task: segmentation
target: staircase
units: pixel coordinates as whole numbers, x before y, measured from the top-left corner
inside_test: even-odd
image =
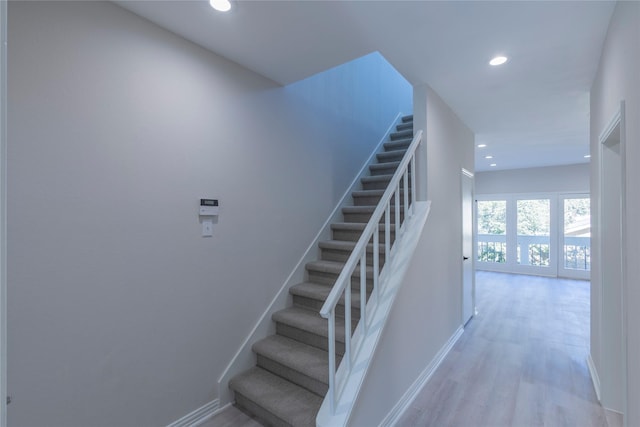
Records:
[[[369,165],[370,175],[361,178],[362,190],[352,192],[353,205],[342,209],[344,222],[333,223],[331,227],[333,240],[319,242],[320,260],[306,264],[307,281],[293,286],[289,290],[293,300],[293,306],[274,313],[272,319],[276,325],[276,333],[255,343],[252,348],[257,357],[257,366],[236,376],[230,381],[229,386],[235,395],[236,406],[269,426],[316,426],[316,416],[328,389],[329,366],[327,349],[328,343],[328,322],[317,313],[324,303],[392,177],[413,137],[413,116],[405,116],[384,145],[384,151],[377,154],[377,163]],[[360,267],[352,277],[351,299],[352,331],[357,324],[360,312]],[[344,351],[344,304],[344,295],[336,313],[336,352],[339,360]],[[367,278],[371,277],[373,244],[367,247]],[[385,227],[380,225],[380,253],[384,254]],[[392,215],[390,223],[390,242],[395,240],[395,219]],[[372,284],[367,282],[367,294],[371,291]]]

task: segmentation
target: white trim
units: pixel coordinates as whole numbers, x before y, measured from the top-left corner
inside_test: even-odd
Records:
[[[624,107],[624,101],[622,101],[620,107],[613,116],[610,120],[607,125],[602,131],[599,136],[599,143],[604,144],[610,135],[613,131],[618,125],[621,121],[622,116]]]
[[[219,399],[216,399],[195,410],[176,421],[168,425],[167,427],[195,427],[203,423],[208,420],[216,414],[223,410],[230,405],[226,405],[220,409],[219,403]]]
[[[379,427],[393,427],[398,421],[433,375],[456,343],[465,331],[461,325],[453,334],[445,345],[444,345],[425,369],[418,377],[396,404],[379,425]]]
[[[465,168],[461,168],[462,173],[466,176],[470,178],[474,178],[474,174],[466,169]]]
[[[591,355],[590,353],[587,358],[587,364],[588,368],[592,381],[593,386],[599,403],[601,399],[600,390],[600,382],[596,367]]]
[[[286,308],[290,299],[288,292],[289,288],[297,283],[301,282],[304,276],[306,264],[317,259],[317,244],[322,239],[328,239],[331,231],[330,227],[332,223],[337,221],[343,207],[347,206],[347,202],[352,193],[360,183],[360,179],[364,176],[375,155],[381,150],[382,144],[386,142],[403,115],[400,111],[396,116],[370,155],[363,164],[360,170],[308,247],[281,287],[232,358],[218,380],[218,397],[222,405],[232,402],[232,395],[228,387],[229,380],[239,373],[252,367],[257,362],[251,348],[255,342],[275,332],[275,327],[271,319],[272,314],[277,311]]]
[[[7,19],[7,1],[0,1],[0,8],[0,427],[5,427],[7,423],[7,380],[7,294],[6,271],[6,167],[7,139]]]

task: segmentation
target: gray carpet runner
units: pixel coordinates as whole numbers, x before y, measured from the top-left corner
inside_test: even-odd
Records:
[[[384,145],[384,151],[376,155],[377,162],[369,166],[370,175],[362,178],[361,189],[352,193],[353,205],[342,210],[344,222],[331,224],[332,240],[319,242],[320,259],[306,264],[307,280],[290,288],[293,302],[292,306],[273,314],[272,319],[276,325],[276,333],[254,344],[252,348],[257,357],[257,366],[232,378],[229,384],[235,395],[236,406],[267,426],[292,426],[296,427],[315,426],[315,419],[328,388],[328,357],[327,348],[328,322],[319,315],[319,311],[377,205],[413,137],[413,116],[405,116]],[[337,364],[344,353],[344,295],[337,308],[336,323],[336,342]],[[352,278],[352,331],[357,324],[360,314],[360,270],[358,266]],[[367,277],[371,277],[373,266],[373,243],[367,246]],[[380,229],[379,253],[384,254],[385,228],[383,223]],[[391,242],[395,237],[395,217],[392,213],[390,230]],[[371,292],[372,282],[367,280],[367,293]],[[380,264],[385,261],[382,254]]]

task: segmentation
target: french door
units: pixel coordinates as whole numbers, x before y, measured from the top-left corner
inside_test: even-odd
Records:
[[[477,257],[477,269],[549,276],[559,276],[585,279],[589,277],[590,263],[590,233],[589,196],[584,194],[532,194],[479,196],[477,202]]]
[[[588,194],[582,194],[580,195],[560,195],[560,213],[561,217],[559,221],[560,227],[559,245],[561,249],[561,258],[558,265],[558,275],[564,277],[584,279],[590,279],[591,259],[591,244],[590,240],[591,232],[590,199]]]

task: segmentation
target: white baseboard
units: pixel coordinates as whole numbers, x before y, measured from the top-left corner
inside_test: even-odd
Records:
[[[454,333],[443,347],[439,351],[430,363],[409,388],[387,415],[380,424],[379,427],[393,427],[415,399],[424,386],[428,382],[447,355],[461,336],[464,330],[461,325]]]
[[[226,407],[220,408],[219,405],[220,403],[218,398],[212,401],[195,410],[167,426],[168,427],[195,427],[201,424]]]
[[[601,401],[601,389],[599,377],[594,363],[590,353],[587,358],[587,364],[590,374],[594,388],[598,401]]]

